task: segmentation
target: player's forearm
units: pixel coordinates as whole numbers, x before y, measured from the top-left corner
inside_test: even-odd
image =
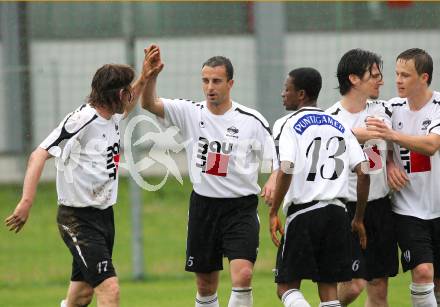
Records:
[[[153,78],[149,80],[145,86],[144,86],[142,94],[142,99],[141,103],[143,108],[152,113],[162,118],[164,118],[164,108],[163,103],[159,97],[157,96],[156,89],[156,85],[157,79],[158,78],[154,77]]]
[[[28,206],[31,207],[34,199],[37,188],[38,183],[45,165],[46,160],[50,157],[47,151],[41,148],[37,148],[31,155],[29,159],[24,181],[23,187],[22,200],[20,200]]]
[[[132,92],[133,96],[131,102],[126,106],[125,110],[127,114],[131,112],[133,110],[137,103],[140,97],[147,82],[147,81],[143,75],[141,74],[133,84],[132,88]]]
[[[353,128],[352,131],[356,138],[360,144],[364,144],[367,141],[375,138],[374,134],[370,131],[369,132],[366,128],[356,127],[358,128]]]
[[[277,172],[276,183],[276,187],[274,192],[273,201],[272,205],[270,209],[270,216],[278,215],[278,211],[282,201],[284,198],[290,186],[291,181],[292,179],[292,175],[287,170],[283,170],[281,166],[280,168]]]
[[[370,178],[368,174],[364,174],[360,168],[360,165],[357,167],[359,167],[356,171],[357,175],[357,204],[354,219],[355,219],[359,221],[363,221],[365,210],[367,205],[370,183]]]
[[[431,156],[435,154],[439,150],[440,146],[440,136],[435,134],[431,134],[424,136],[408,135],[396,132],[394,131],[392,141],[407,149],[426,155]]]

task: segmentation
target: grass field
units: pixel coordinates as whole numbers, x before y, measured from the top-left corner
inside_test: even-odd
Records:
[[[121,306],[181,307],[194,306],[195,287],[192,274],[184,272],[186,228],[188,200],[191,189],[189,181],[186,177],[183,187],[177,181],[169,180],[163,188],[156,192],[143,192],[144,207],[142,212],[146,277],[144,281],[132,281],[130,209],[127,180],[121,180],[118,202],[115,208],[116,226],[116,242],[114,256],[114,262],[120,279],[121,291]],[[65,296],[71,269],[71,257],[59,236],[55,221],[56,211],[56,193],[54,184],[41,184],[28,223],[20,234],[9,233],[3,225],[0,229],[0,305],[5,307],[32,306],[58,306],[61,299]],[[274,265],[276,250],[270,240],[267,223],[267,208],[261,204],[259,208],[261,221],[260,252],[256,265],[253,286],[254,287],[254,307],[281,306],[275,294],[272,272]],[[410,275],[401,273],[395,278],[391,279],[389,294],[390,306],[411,306],[408,287]],[[0,215],[1,221],[13,210],[21,194],[21,186],[13,185],[1,185],[0,190],[1,203]],[[225,264],[225,270],[222,275],[219,291],[220,306],[227,306],[230,290],[227,261]],[[312,306],[317,306],[319,302],[314,283],[304,282],[301,288]],[[350,306],[363,306],[364,295]],[[96,306],[95,300],[91,306]]]

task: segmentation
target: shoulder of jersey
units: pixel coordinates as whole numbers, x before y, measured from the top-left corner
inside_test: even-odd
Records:
[[[96,110],[89,105],[88,104],[84,104],[69,115],[65,121],[64,126],[65,130],[69,133],[73,133],[77,131],[87,124],[92,121],[98,117]]]
[[[286,123],[289,122],[295,122],[300,118],[305,115],[312,113],[322,114],[331,115],[322,109],[318,108],[310,108],[304,107],[294,112],[287,118]]]
[[[275,139],[279,139],[283,128],[288,120],[294,115],[294,113],[290,113],[276,120],[273,126],[272,132],[273,130],[273,136]]]
[[[392,107],[390,103],[388,101],[384,100],[367,100],[367,110],[368,108],[370,112],[375,112],[376,110],[383,111],[387,116],[391,117],[392,115]]]
[[[234,111],[238,112],[243,115],[252,117],[253,118],[259,122],[264,128],[266,130],[271,134],[270,126],[265,118],[261,113],[256,110],[242,105],[238,103],[234,102],[235,107]]]
[[[339,101],[335,103],[330,107],[325,110],[326,113],[332,115],[338,115],[340,111],[341,113],[340,101]]]
[[[387,105],[393,108],[397,108],[402,107],[406,105],[407,105],[407,99],[405,98],[395,97],[391,99],[387,102]]]

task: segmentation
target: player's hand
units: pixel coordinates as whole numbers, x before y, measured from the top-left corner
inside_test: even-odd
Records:
[[[264,198],[266,204],[270,207],[272,203],[275,188],[274,184],[268,181],[264,186],[260,195],[260,196]]]
[[[363,222],[355,219],[353,219],[351,224],[352,228],[352,231],[357,233],[359,238],[359,242],[361,246],[362,249],[366,249],[367,243],[367,237],[365,228]]]
[[[22,229],[28,218],[29,214],[30,206],[22,201],[17,205],[12,215],[5,219],[5,224],[8,229],[9,227],[9,231],[13,231],[17,233]]]
[[[366,121],[367,130],[373,133],[374,137],[390,141],[394,141],[394,130],[393,130],[382,120],[378,118],[372,117],[368,117]]]
[[[269,216],[270,228],[271,238],[273,243],[278,247],[280,246],[280,239],[278,239],[278,237],[277,233],[279,233],[281,237],[282,236],[284,235],[284,231],[280,220],[278,216],[279,215],[271,215]]]
[[[152,77],[156,77],[162,70],[164,66],[163,62],[161,61],[160,50],[159,46],[153,44],[146,48],[144,50],[144,59],[142,71],[142,76],[146,79],[148,79]]]
[[[409,181],[409,179],[405,171],[398,167],[394,162],[395,161],[387,161],[387,178],[388,184],[391,189],[395,191],[398,191],[405,187],[406,185]]]

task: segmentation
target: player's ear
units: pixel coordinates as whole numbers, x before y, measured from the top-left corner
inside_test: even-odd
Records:
[[[306,99],[306,93],[304,89],[302,89],[297,92],[298,94],[298,98],[304,100]]]
[[[422,73],[421,75],[421,79],[425,82],[427,83],[429,78],[429,74],[427,73]]]
[[[357,75],[353,74],[350,74],[348,78],[352,85],[357,85],[359,83],[360,79]]]

